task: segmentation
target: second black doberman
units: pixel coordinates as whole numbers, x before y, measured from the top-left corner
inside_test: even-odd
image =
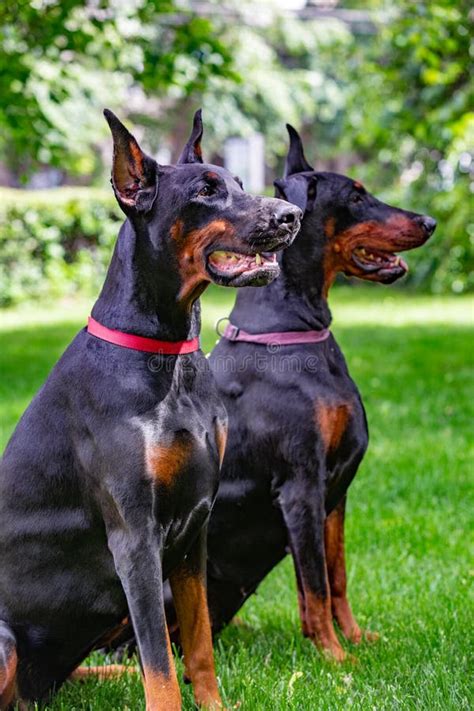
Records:
[[[181,705],[163,607],[163,577],[169,577],[180,626],[187,675],[193,684],[196,702],[208,708],[221,708],[213,660],[211,635],[205,592],[206,524],[217,487],[226,434],[226,414],[197,338],[200,328],[198,297],[210,281],[233,286],[269,283],[280,270],[273,256],[259,256],[290,244],[299,226],[300,209],[280,200],[249,196],[227,170],[202,163],[200,144],[202,129],[200,114],[196,114],[193,132],[177,166],[162,166],[143,153],[135,139],[110,111],[105,112],[114,140],[112,180],[115,195],[127,218],[120,233],[102,292],[94,306],[89,326],[74,339],[21,419],[5,451],[0,470],[0,710],[12,708],[19,700],[43,701],[66,680],[87,654],[112,636],[129,614],[139,648],[148,711],[177,711]]]
[[[264,291],[251,288],[240,291],[230,319],[232,325],[212,352],[210,363],[229,415],[229,434],[219,490],[210,520],[208,544],[208,601],[214,632],[227,624],[267,574],[291,550],[295,568],[303,633],[335,660],[342,661],[346,655],[334,630],[333,617],[346,638],[357,644],[362,636],[347,599],[344,553],[344,516],[346,492],[364,455],[368,442],[367,420],[358,390],[349,374],[342,352],[328,330],[331,320],[327,297],[337,272],[387,284],[406,274],[406,262],[394,253],[423,245],[437,224],[432,218],[395,208],[376,200],[359,182],[337,174],[314,171],[306,161],[298,134],[289,126],[291,140],[285,178],[276,182],[278,194],[304,210],[301,231],[293,244],[281,256],[281,276]]]

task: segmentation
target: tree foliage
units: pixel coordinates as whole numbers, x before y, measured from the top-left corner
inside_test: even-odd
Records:
[[[108,0],[89,2],[82,0],[24,0],[18,3],[3,4],[0,13],[0,149],[2,155],[19,174],[27,174],[38,162],[82,173],[91,173],[96,163],[95,143],[106,130],[98,119],[100,109],[107,103],[129,102],[129,89],[162,94],[172,89],[178,97],[203,89],[212,74],[231,75],[232,54],[216,34],[212,20],[196,16],[184,3],[173,0],[137,0],[125,3]]]
[[[401,0],[396,5],[388,7],[383,23],[370,43],[361,46],[355,37],[351,48],[350,83],[345,110],[345,124],[340,143],[341,150],[355,150],[364,160],[362,171],[372,183],[386,189],[388,196],[408,207],[433,214],[440,225],[432,241],[409,260],[416,266],[413,281],[428,284],[436,291],[449,289],[458,292],[474,287],[473,257],[474,223],[472,211],[472,190],[474,186],[474,91],[469,69],[472,56],[472,23],[467,2],[444,0],[429,3]]]

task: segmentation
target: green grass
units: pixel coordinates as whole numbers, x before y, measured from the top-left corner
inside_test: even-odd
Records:
[[[385,289],[337,289],[333,295],[334,331],[346,355],[352,375],[360,387],[368,413],[371,436],[369,450],[349,495],[347,541],[350,598],[360,623],[381,633],[380,642],[351,649],[359,663],[337,667],[325,661],[299,631],[293,571],[288,559],[271,574],[241,613],[246,626],[230,626],[216,644],[217,667],[223,693],[229,707],[239,702],[244,711],[276,710],[321,711],[339,709],[471,709],[473,694],[468,675],[472,672],[473,567],[472,543],[472,419],[473,302],[465,297],[421,297]],[[0,314],[2,335],[0,394],[1,439],[5,443],[17,420],[64,347],[84,321],[90,304],[79,301],[68,304],[27,307]],[[48,708],[52,711],[144,709],[143,696],[139,677],[113,682],[66,685]],[[231,291],[210,290],[205,301],[203,344],[209,350],[216,337],[212,328],[216,318],[227,314],[234,295]],[[185,710],[193,708],[190,689],[183,686]]]

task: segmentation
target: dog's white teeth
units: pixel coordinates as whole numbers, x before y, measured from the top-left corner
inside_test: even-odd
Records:
[[[259,265],[262,263],[262,259],[260,254],[258,253],[257,252],[255,259],[256,264]]]
[[[276,253],[273,253],[272,258],[272,260],[275,264],[277,261],[277,257]]]
[[[399,266],[400,264],[401,259],[400,256],[397,255],[395,261],[395,266]]]
[[[366,252],[365,248],[361,248],[360,251],[361,254],[365,255],[366,253]]]

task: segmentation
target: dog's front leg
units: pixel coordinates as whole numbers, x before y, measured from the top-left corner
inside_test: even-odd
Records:
[[[378,640],[378,634],[367,631],[362,632],[352,612],[347,596],[347,581],[345,559],[344,533],[346,496],[344,497],[327,517],[325,523],[325,542],[327,566],[331,597],[332,614],[343,634],[352,643],[357,644],[364,638],[370,641]]]
[[[170,574],[170,581],[180,632],[180,638],[183,650],[186,676],[192,682],[196,704],[209,709],[222,709],[215,672],[211,631],[206,592],[207,527],[201,531],[197,540],[183,562]]]
[[[288,534],[289,543],[295,566],[303,631],[315,644],[319,648],[336,661],[343,661],[346,655],[337,638],[332,621],[331,598],[326,564],[324,534],[325,511],[324,506],[324,497],[313,478],[302,475],[285,482],[280,491],[279,501]]]
[[[360,642],[362,633],[352,613],[347,597],[347,589],[344,542],[345,496],[325,520],[325,542],[328,573],[331,595],[331,602],[333,615],[345,637],[355,643]]]
[[[139,652],[144,682],[147,711],[179,711],[181,707],[181,696],[176,674],[166,622],[164,609],[161,552],[160,539],[150,531],[150,527],[144,524],[139,531],[132,522],[128,522],[123,526],[115,527],[108,532],[108,542],[126,597]],[[142,520],[147,521],[145,515]]]

